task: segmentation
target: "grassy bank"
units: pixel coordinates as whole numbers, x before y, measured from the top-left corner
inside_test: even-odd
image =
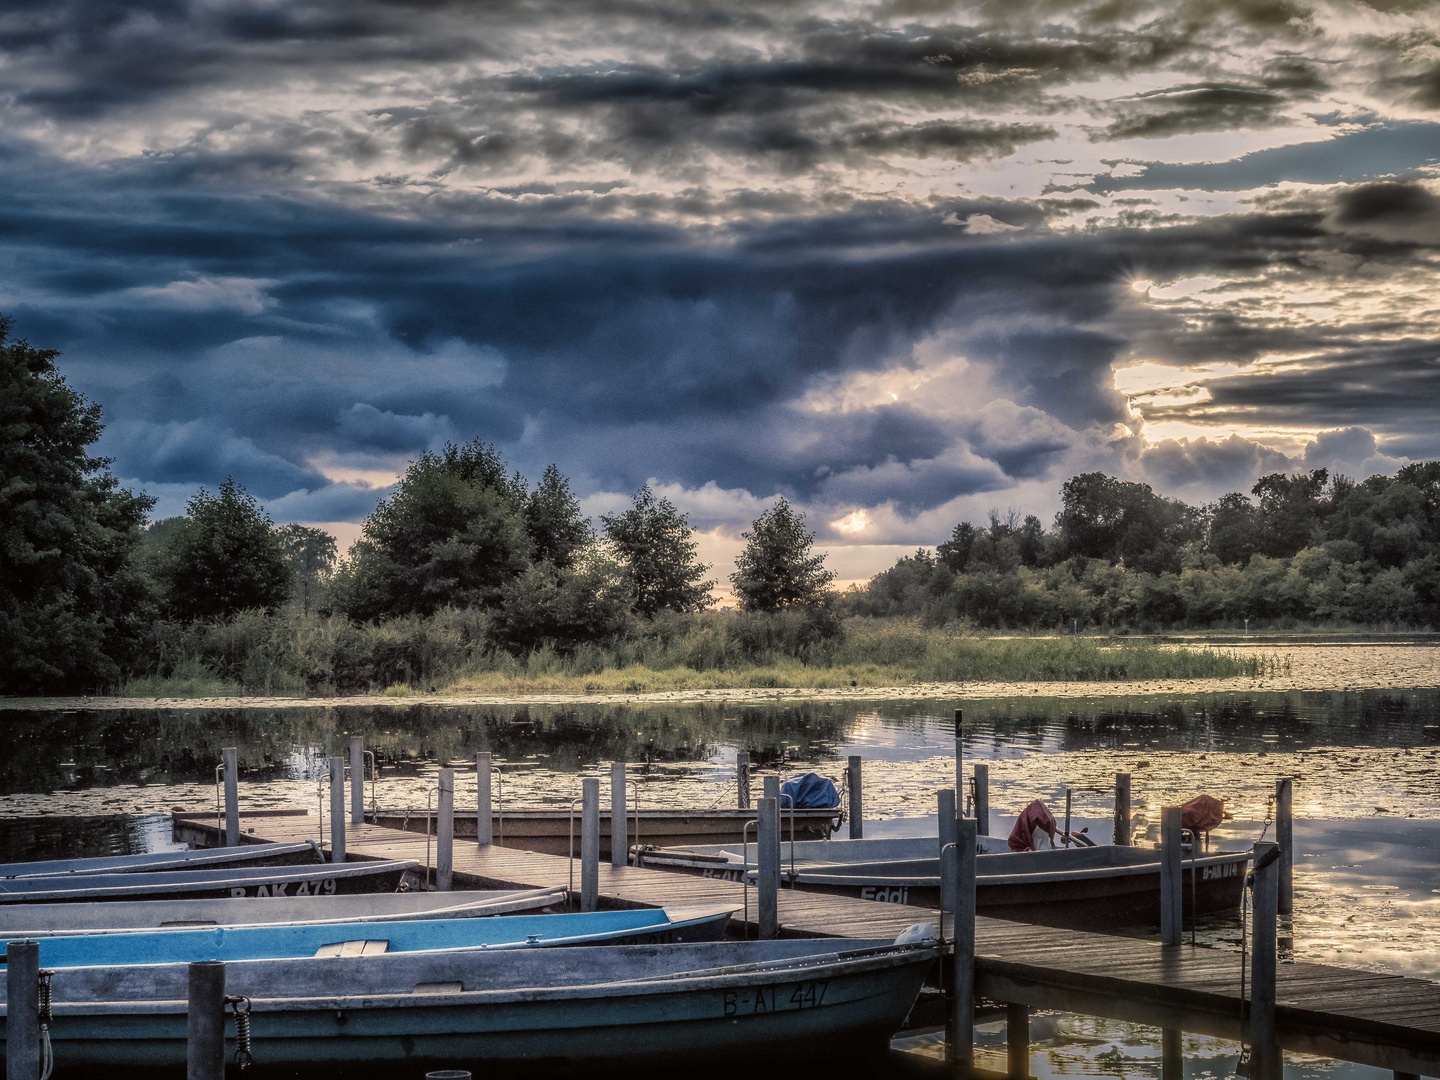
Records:
[[[894,620],[858,618],[821,628],[792,613],[764,617],[725,612],[655,620],[621,641],[585,646],[563,655],[544,645],[520,657],[486,646],[480,614],[450,611],[433,617],[362,626],[334,619],[247,615],[227,623],[173,631],[152,671],[129,680],[119,691],[126,696],[195,697],[245,693],[311,695],[383,692],[396,698],[416,693],[617,693],[740,688],[896,686],[933,682],[1103,682],[1278,675],[1274,660],[1205,647],[1180,647],[1107,637],[994,637]]]

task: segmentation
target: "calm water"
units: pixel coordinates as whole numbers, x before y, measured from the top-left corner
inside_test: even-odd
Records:
[[[863,755],[867,836],[933,833],[935,789],[954,783],[952,709],[965,707],[965,755],[991,762],[992,831],[1002,835],[1021,806],[1039,796],[1060,815],[1069,788],[1077,821],[1108,838],[1115,771],[1131,771],[1137,827],[1154,838],[1158,808],[1206,792],[1223,799],[1234,818],[1214,835],[1223,846],[1247,846],[1262,834],[1276,777],[1295,778],[1297,902],[1293,931],[1295,953],[1306,959],[1440,979],[1440,691],[1047,699],[1039,695],[977,703],[957,701],[734,705],[167,711],[0,713],[7,752],[0,762],[0,859],[127,852],[169,847],[169,810],[214,808],[214,769],[222,746],[239,746],[244,808],[315,808],[327,755],[343,753],[349,735],[362,735],[382,762],[377,798],[382,807],[424,807],[438,768],[488,750],[503,764],[506,805],[567,805],[579,794],[579,777],[620,759],[632,762],[644,805],[732,805],[734,754],[747,749],[761,771],[815,771],[838,779],[848,754]],[[1159,1032],[1073,1015],[1036,1018],[1034,1071],[1040,1076],[1159,1076]],[[1187,1077],[1230,1075],[1236,1047],[1197,1036],[1187,1041]],[[1289,1077],[1380,1077],[1378,1070],[1298,1058],[1286,1068]],[[1215,917],[1198,928],[1199,940],[1218,948],[1239,949],[1239,920]],[[1003,1025],[981,1034],[1003,1047]],[[473,805],[473,789],[463,785],[456,802]]]

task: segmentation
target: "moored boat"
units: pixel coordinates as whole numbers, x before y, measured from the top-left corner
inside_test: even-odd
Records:
[[[396,892],[405,880],[420,881],[423,870],[419,863],[407,860],[345,863],[295,867],[246,867],[203,870],[17,878],[0,880],[0,904],[151,900],[221,897],[319,897],[353,893]]]
[[[499,950],[615,943],[673,943],[721,940],[734,909],[726,907],[688,910],[642,909],[542,915],[515,914],[504,918],[420,920],[395,922],[352,921],[241,927],[175,928],[114,934],[46,937],[39,940],[40,965],[45,968],[148,965],[212,960],[233,961],[478,950]]]
[[[427,919],[471,918],[542,910],[565,900],[563,887],[522,890],[381,893],[323,896],[121,901],[102,904],[0,904],[0,936],[9,939],[133,932],[144,930],[212,926],[266,926],[344,921],[387,922]]]
[[[250,844],[234,847],[158,852],[129,855],[35,861],[0,864],[0,878],[15,878],[77,874],[110,874],[191,870],[246,866],[286,866],[325,862],[323,852],[316,841],[286,844]]]
[[[585,1063],[626,1067],[664,1062],[688,1064],[742,1054],[757,1060],[853,1060],[858,1051],[880,1052],[903,1021],[940,951],[932,936],[909,932],[895,941],[782,941],[421,953],[235,962],[226,965],[226,992],[250,1001],[254,1058],[259,1066],[329,1066],[350,1069],[366,1063],[404,1062],[409,1074],[421,1075],[425,1063],[464,1068]],[[187,965],[162,964],[121,968],[98,966],[54,969],[50,1033],[57,1070],[177,1067],[185,1062]]]

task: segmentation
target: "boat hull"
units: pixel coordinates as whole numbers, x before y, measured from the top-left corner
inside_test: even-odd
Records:
[[[47,904],[51,903],[258,897],[319,897],[360,893],[387,893],[397,891],[406,879],[420,880],[421,867],[416,862],[321,864],[311,867],[253,867],[217,872],[198,871],[149,874],[83,875],[61,878],[19,878],[0,881],[0,903]]]
[[[324,863],[319,844],[313,843],[274,844],[255,843],[234,847],[78,859],[38,861],[0,865],[0,878],[93,874],[141,873],[196,870],[246,866],[291,866]]]

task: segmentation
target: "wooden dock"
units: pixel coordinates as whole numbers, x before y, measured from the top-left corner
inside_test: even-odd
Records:
[[[1141,939],[1032,926],[982,917],[976,920],[976,992],[993,1001],[1067,1011],[1240,1040],[1244,1033],[1240,954],[1188,946],[1165,947]],[[1308,963],[1280,964],[1277,989],[1277,1035],[1282,1049],[1332,1057],[1396,1071],[1399,1075],[1440,1077],[1440,983]],[[782,937],[890,938],[916,923],[942,924],[939,911],[784,889],[778,895]],[[755,935],[758,903],[751,889],[748,924],[744,918],[745,892],[739,883],[601,863],[598,876],[601,907],[734,907],[744,930]],[[452,861],[457,888],[570,886],[570,860],[508,848],[456,842]],[[425,863],[426,836],[368,824],[347,826],[346,851],[350,859],[409,859]],[[241,830],[252,843],[320,839],[319,819],[304,812],[241,816]],[[222,838],[212,815],[175,815],[175,838],[205,846]],[[579,889],[579,858],[574,865],[574,888]]]

